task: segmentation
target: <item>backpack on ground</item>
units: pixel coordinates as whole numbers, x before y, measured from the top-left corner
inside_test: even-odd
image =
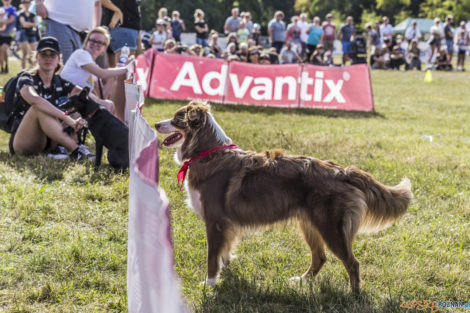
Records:
[[[3,101],[0,104],[0,129],[1,129],[9,133],[11,133],[14,118],[14,114],[19,98],[16,93],[16,89],[18,78],[22,75],[24,71],[20,71],[18,74],[10,78],[5,85],[3,89],[4,97]]]

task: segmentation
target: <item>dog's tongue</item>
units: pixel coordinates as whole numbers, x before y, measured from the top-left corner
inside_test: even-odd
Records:
[[[176,142],[180,139],[181,139],[182,135],[181,133],[177,132],[170,135],[171,136],[166,137],[162,143],[162,145],[168,146]]]

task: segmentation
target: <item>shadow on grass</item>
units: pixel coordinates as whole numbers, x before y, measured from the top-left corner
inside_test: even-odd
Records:
[[[241,105],[227,104],[211,103],[216,112],[236,112],[259,113],[269,115],[280,114],[278,113],[293,115],[303,115],[322,116],[330,118],[349,118],[353,119],[376,118],[386,119],[386,116],[378,112],[371,112],[353,111],[320,109],[300,108],[287,108],[271,107],[259,106]],[[159,100],[151,99],[151,101],[147,101],[147,105],[156,105],[167,104],[170,100]],[[186,105],[189,101],[175,100],[171,100],[172,104],[179,104],[182,106]]]
[[[113,184],[117,173],[107,164],[102,165],[96,171],[93,163],[79,163],[67,160],[54,160],[44,155],[32,156],[25,157],[25,156],[12,155],[5,151],[0,151],[0,163],[3,163],[8,166],[14,168],[21,173],[31,173],[36,176],[38,180],[50,183],[50,182],[63,180],[65,173],[72,171],[76,172],[77,178],[73,182],[80,185],[87,184],[99,183],[107,185]],[[81,170],[77,170],[76,165],[81,164],[85,167]],[[122,174],[127,175],[127,171]]]
[[[221,282],[212,290],[204,287],[202,300],[200,308],[195,312],[218,312],[222,313],[237,312],[256,313],[293,312],[328,312],[349,313],[353,312],[370,313],[396,313],[404,311],[400,308],[401,295],[395,296],[390,293],[386,298],[377,299],[372,295],[364,291],[357,295],[353,294],[347,289],[338,286],[336,282],[324,279],[290,285],[275,278],[273,279],[274,283],[268,286],[264,286],[256,281],[248,281],[227,269],[223,270]]]

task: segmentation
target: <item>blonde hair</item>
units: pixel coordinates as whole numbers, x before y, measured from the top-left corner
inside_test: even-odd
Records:
[[[201,14],[204,18],[205,13],[204,15],[204,11],[202,11],[202,10],[198,8],[198,9],[195,10],[194,17],[196,23],[198,20],[198,18]]]
[[[85,38],[82,48],[85,49],[88,43],[90,36],[94,33],[99,33],[105,36],[106,48],[109,46],[110,42],[110,36],[109,32],[107,28],[102,26],[98,26],[90,31]]]
[[[168,12],[167,8],[163,7],[159,9],[158,13],[158,17],[161,18],[165,18],[163,17],[167,16]]]

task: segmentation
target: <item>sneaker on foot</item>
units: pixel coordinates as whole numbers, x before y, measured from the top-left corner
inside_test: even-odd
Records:
[[[74,160],[81,161],[94,161],[96,157],[94,154],[90,153],[84,145],[80,145],[70,154],[70,158]]]
[[[67,159],[69,158],[69,154],[68,154],[66,149],[62,146],[61,145],[57,145],[55,148],[50,151],[47,155],[47,157],[58,160],[62,160]]]

